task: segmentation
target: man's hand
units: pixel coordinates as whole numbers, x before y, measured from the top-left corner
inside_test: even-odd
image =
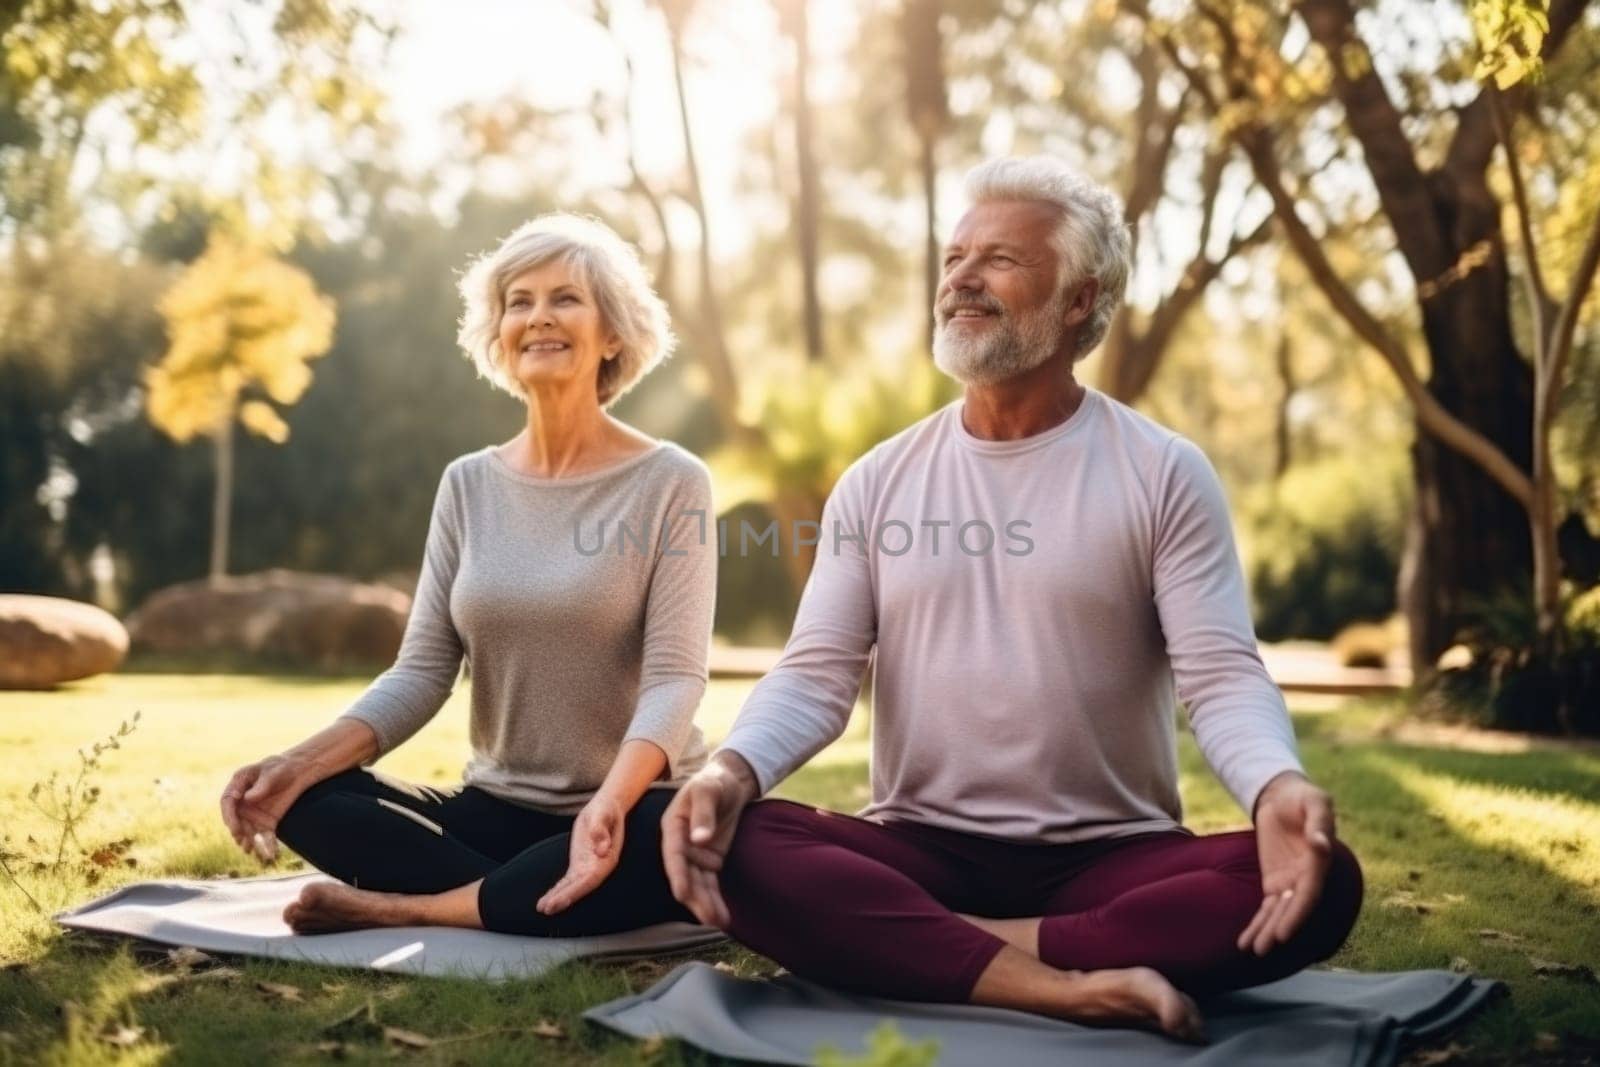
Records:
[[[703,924],[726,929],[732,918],[721,894],[717,878],[733,839],[741,811],[760,792],[755,774],[742,757],[730,752],[719,752],[709,764],[690,778],[678,792],[664,814],[662,825],[664,866],[673,895]]]
[[[272,862],[277,856],[276,828],[281,818],[305,790],[320,780],[314,767],[302,759],[287,754],[273,756],[239,769],[231,778],[220,797],[221,816],[231,835],[242,850],[264,862]]]
[[[1261,957],[1293,936],[1319,900],[1330,865],[1335,834],[1332,797],[1297,772],[1285,772],[1273,778],[1257,797],[1255,824],[1264,898],[1260,908],[1237,940],[1237,947]]]
[[[615,869],[619,861],[624,838],[626,812],[618,801],[602,793],[592,798],[580,812],[572,827],[568,869],[564,876],[539,899],[535,910],[546,916],[560,913],[600,886]]]

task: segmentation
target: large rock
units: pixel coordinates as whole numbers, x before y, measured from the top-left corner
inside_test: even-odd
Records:
[[[366,668],[391,664],[399,647],[410,605],[409,596],[390,587],[352,581],[341,577],[276,570],[256,574],[190,582],[166,588],[151,596],[127,621],[135,651],[167,655],[254,659],[275,664],[323,669]]]
[[[9,594],[0,595],[0,689],[48,689],[60,684],[113,670],[120,664],[129,647],[129,635],[120,622],[109,613],[93,605],[55,597]]]

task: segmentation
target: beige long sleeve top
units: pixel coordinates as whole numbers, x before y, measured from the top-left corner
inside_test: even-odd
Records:
[[[1287,709],[1259,656],[1224,495],[1209,462],[1193,444],[1092,389],[1071,419],[1041,434],[1014,441],[979,440],[963,427],[959,401],[874,448],[843,475],[826,506],[818,554],[783,658],[751,693],[724,747],[743,756],[768,790],[843,732],[871,651],[876,646],[869,818],[909,820],[1002,839],[1065,842],[1173,828],[1181,822],[1176,752],[1176,700],[1181,697],[1203,756],[1247,813],[1270,777],[1300,768]]]
[[[623,742],[639,737],[662,747],[670,762],[664,784],[676,784],[704,764],[705,746],[693,719],[705,689],[717,566],[716,539],[706,534],[712,518],[709,474],[698,458],[664,442],[613,467],[574,477],[541,478],[514,471],[491,448],[460,457],[445,470],[434,505],[419,583],[397,661],[344,714],[370,725],[385,753],[418,731],[447,700],[465,660],[471,682],[471,755],[463,780],[505,799],[558,813],[575,813],[598,790]]]

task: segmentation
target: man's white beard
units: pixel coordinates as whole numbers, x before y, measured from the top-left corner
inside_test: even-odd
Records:
[[[963,336],[949,328],[954,317],[946,316],[937,325],[932,346],[936,367],[966,385],[985,385],[1004,381],[1036,368],[1054,355],[1061,340],[1061,320],[1065,311],[1067,293],[1063,292],[1053,297],[1045,307],[1024,316],[1014,316],[1002,311],[976,336]]]

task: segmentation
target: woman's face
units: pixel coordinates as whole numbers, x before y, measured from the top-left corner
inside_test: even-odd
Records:
[[[508,373],[530,393],[561,388],[575,382],[596,383],[600,362],[616,355],[621,343],[604,325],[592,293],[571,266],[557,259],[512,277],[506,288],[499,334],[502,354]]]

